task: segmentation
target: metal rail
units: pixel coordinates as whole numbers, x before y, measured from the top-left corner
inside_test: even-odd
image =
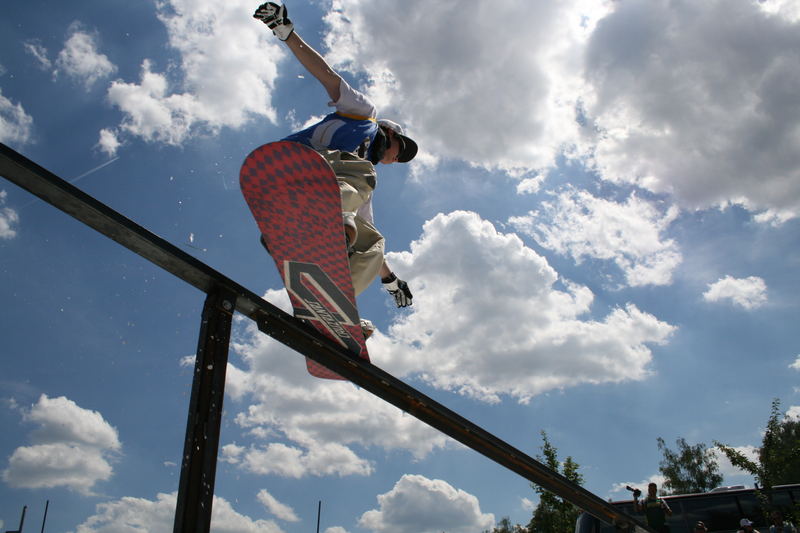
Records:
[[[603,521],[628,531],[652,531],[635,519],[536,460],[374,365],[352,355],[341,347],[234,281],[88,195],[0,142],[0,175],[207,294],[226,294],[228,305],[256,322],[260,330],[303,355],[320,363],[359,386],[532,482],[572,503]],[[205,462],[216,463],[216,449],[205,453]],[[213,495],[213,471],[210,478]]]

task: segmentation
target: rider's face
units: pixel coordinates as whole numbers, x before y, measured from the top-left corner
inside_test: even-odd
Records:
[[[387,133],[389,137],[390,144],[384,153],[383,157],[379,162],[386,164],[390,164],[396,162],[400,151],[400,141],[395,135],[393,131],[389,130],[388,129]]]

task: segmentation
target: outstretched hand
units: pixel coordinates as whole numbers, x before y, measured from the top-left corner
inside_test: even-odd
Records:
[[[294,30],[293,24],[288,17],[288,11],[285,5],[279,5],[273,2],[266,2],[258,7],[253,16],[255,18],[265,23],[281,41],[286,41]]]
[[[412,305],[413,296],[406,282],[397,278],[392,272],[391,276],[382,280],[383,285],[386,289],[394,298],[398,308]]]

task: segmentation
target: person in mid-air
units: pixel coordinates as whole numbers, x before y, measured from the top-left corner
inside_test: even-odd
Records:
[[[405,135],[401,126],[389,120],[377,119],[377,110],[364,94],[352,88],[321,56],[300,37],[289,19],[286,6],[268,2],[258,7],[253,16],[265,23],[280,40],[284,42],[298,60],[323,86],[331,100],[328,105],[336,108],[335,112],[329,114],[316,124],[287,136],[283,140],[302,143],[319,152],[333,168],[339,182],[346,239],[350,261],[351,276],[356,294],[363,292],[376,276],[380,276],[384,287],[393,296],[398,307],[411,306],[413,296],[406,282],[397,278],[384,258],[384,239],[374,224],[372,209],[372,195],[376,185],[376,163],[408,162],[414,158],[418,149],[417,144]],[[368,321],[361,322],[367,336],[375,329]]]

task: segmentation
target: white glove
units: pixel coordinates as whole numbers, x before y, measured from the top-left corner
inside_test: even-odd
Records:
[[[293,24],[288,17],[288,11],[285,5],[279,5],[273,2],[267,2],[258,7],[253,16],[255,18],[265,23],[281,41],[286,41],[294,30]]]
[[[382,279],[383,286],[394,298],[398,307],[404,307],[412,305],[413,296],[406,282],[398,279],[393,272],[389,277]]]

